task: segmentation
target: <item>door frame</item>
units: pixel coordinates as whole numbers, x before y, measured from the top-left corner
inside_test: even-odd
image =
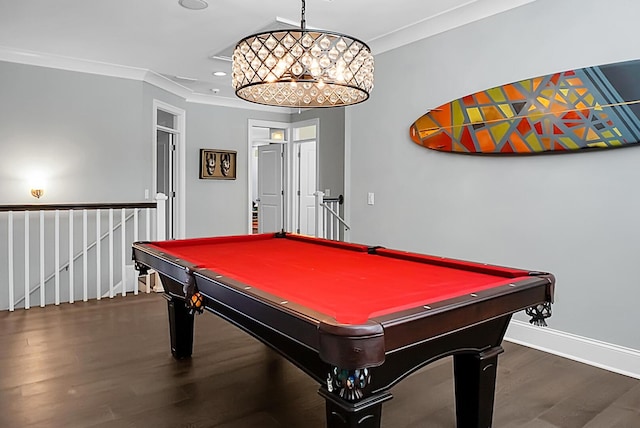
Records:
[[[297,193],[299,185],[298,180],[300,161],[296,154],[297,144],[311,141],[315,141],[316,150],[315,163],[315,181],[316,191],[320,188],[319,152],[320,126],[318,117],[313,119],[305,120],[291,123],[291,137],[289,147],[291,163],[291,167],[286,173],[290,175],[289,179],[291,184],[291,191],[285,194],[289,199],[290,214],[291,223],[291,230],[296,230],[300,228],[299,219],[299,198],[297,198]],[[294,129],[308,126],[315,126],[315,137],[310,139],[302,139],[298,140],[294,139]]]
[[[315,141],[316,145],[316,187],[319,188],[320,182],[320,155],[320,122],[317,118],[293,122],[268,121],[253,119],[248,119],[247,154],[247,192],[246,215],[247,221],[246,225],[248,234],[252,233],[252,214],[251,209],[253,185],[252,180],[251,157],[253,153],[253,141],[284,144],[284,151],[283,168],[284,174],[283,183],[285,196],[283,201],[284,209],[283,230],[293,232],[298,227],[296,215],[297,211],[294,179],[294,175],[297,167],[295,153],[295,141],[293,141],[293,129],[297,128],[314,125],[316,129]],[[252,138],[252,127],[285,129],[285,141]],[[297,142],[309,141],[305,139]]]
[[[284,149],[283,170],[285,173],[283,179],[283,184],[285,195],[283,199],[284,218],[283,219],[283,230],[290,231],[291,220],[290,211],[290,204],[291,200],[289,196],[292,187],[290,179],[291,175],[289,172],[291,168],[291,151],[290,147],[291,135],[291,123],[287,122],[271,121],[248,119],[248,125],[247,142],[248,146],[247,167],[247,201],[246,206],[247,230],[247,234],[252,234],[252,213],[251,209],[253,185],[252,180],[251,155],[253,157],[253,143],[256,141],[267,143],[271,143],[284,144]],[[253,127],[285,129],[285,137],[284,141],[259,138],[253,138],[252,131]]]
[[[174,212],[176,229],[174,238],[180,239],[186,237],[186,125],[186,111],[156,99],[153,99],[152,118],[152,135],[151,142],[152,168],[151,175],[151,192],[150,199],[154,199],[157,192],[157,137],[156,132],[158,128],[157,117],[157,110],[161,110],[176,116],[176,125],[174,129],[175,133],[176,159],[173,170],[174,180],[174,186],[176,190],[176,197],[175,202],[176,208],[176,212]]]

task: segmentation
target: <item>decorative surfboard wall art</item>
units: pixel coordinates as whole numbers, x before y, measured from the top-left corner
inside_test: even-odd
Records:
[[[611,148],[640,143],[640,60],[577,69],[519,81],[472,94],[450,102],[428,112],[413,123],[410,128],[410,136],[415,143],[439,151],[475,154],[532,154],[548,152],[566,152],[597,148]]]

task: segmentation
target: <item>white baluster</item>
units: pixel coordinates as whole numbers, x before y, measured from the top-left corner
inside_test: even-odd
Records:
[[[134,226],[133,237],[133,242],[137,242],[139,238],[138,239],[139,233],[139,216],[138,214],[139,210],[138,208],[134,208],[134,214],[133,212],[134,217],[133,222]],[[134,280],[133,278],[134,284],[134,295],[138,295],[138,288],[137,279],[135,276],[135,270],[134,272]]]
[[[137,242],[139,239],[139,210],[138,208],[134,208],[133,215],[133,228],[134,226],[133,233],[133,242]]]
[[[333,215],[328,215],[328,230],[326,234],[326,238],[334,240],[334,226],[335,220]],[[333,203],[329,203],[329,207],[333,208]]]
[[[113,228],[113,208],[109,208],[109,213],[108,219],[109,223],[108,237],[109,253],[109,298],[114,298],[114,259]]]
[[[328,213],[326,212],[326,208],[323,204],[321,209],[323,213],[322,235],[321,237],[327,239],[325,238],[329,238],[327,233],[328,229],[327,225],[330,220]]]
[[[8,289],[9,297],[9,311],[12,312],[15,310],[14,304],[15,300],[14,295],[14,271],[13,238],[14,238],[13,231],[13,212],[9,210],[8,215],[8,281],[9,291]]]
[[[121,212],[121,265],[122,293],[121,291],[122,296],[126,296],[126,253],[127,255],[126,246],[126,227],[125,229],[126,221],[126,209],[122,207]]]
[[[101,278],[101,210],[97,208],[96,213],[96,299],[100,301],[102,293]]]
[[[39,213],[40,236],[39,237],[39,250],[40,258],[39,262],[40,282],[40,306],[44,307],[46,302],[45,301],[46,297],[45,296],[45,225],[44,212],[42,209]]]
[[[87,257],[88,237],[88,213],[85,208],[83,211],[83,301],[88,301],[88,261]]]
[[[145,240],[150,242],[151,238],[151,208],[147,208],[146,210],[145,208],[146,214],[146,218],[145,222],[146,230],[146,235]]]
[[[73,209],[68,210],[69,219],[68,217],[69,223],[69,263],[68,267],[69,271],[69,303],[74,303],[74,256],[73,252],[74,244],[73,246],[74,232],[74,224]]]
[[[25,293],[24,298],[24,308],[29,310],[30,306],[30,279],[29,264],[30,254],[29,243],[30,239],[29,234],[29,211],[24,211],[24,222],[25,220],[24,229],[24,269],[25,273],[24,286]]]
[[[55,254],[54,260],[55,286],[55,306],[60,304],[60,210],[55,210],[54,242],[55,242],[54,246]]]
[[[340,226],[339,217],[336,217],[336,240],[340,240],[340,232],[341,228]],[[339,202],[336,202],[336,207],[335,211],[339,214],[340,214],[340,206]]]

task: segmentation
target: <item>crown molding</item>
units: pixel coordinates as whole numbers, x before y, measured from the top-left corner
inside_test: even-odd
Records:
[[[367,41],[374,54],[379,54],[440,33],[510,10],[537,1],[535,0],[469,0],[469,1],[428,18],[414,23]]]
[[[275,112],[290,114],[294,112],[291,108],[265,106],[233,98],[214,96],[197,93],[151,70],[101,62],[15,49],[10,47],[0,46],[0,61],[16,63],[34,66],[119,78],[144,82],[184,99],[186,102],[252,110]]]
[[[137,68],[101,62],[47,54],[33,51],[20,50],[8,47],[0,46],[0,60],[10,62],[43,67],[101,75],[136,80],[143,80],[148,70]]]
[[[247,110],[253,110],[269,112],[291,114],[298,110],[287,107],[279,107],[262,105],[245,101],[239,98],[232,98],[217,96],[212,96],[196,92],[192,92],[185,98],[187,102],[235,108],[239,108]]]
[[[191,92],[189,88],[183,86],[178,83],[171,80],[151,70],[145,70],[145,73],[142,79],[138,79],[144,82],[171,93],[186,100]]]
[[[102,62],[35,52],[0,46],[0,61],[4,61],[23,64],[141,81],[148,83],[184,99],[186,102],[252,110],[286,113],[290,114],[295,113],[297,109],[267,106],[248,102],[238,99],[197,93],[151,70]],[[374,54],[382,53],[399,47],[493,15],[531,3],[537,0],[471,0],[437,15],[367,41]],[[282,22],[287,21],[282,18],[276,18]]]

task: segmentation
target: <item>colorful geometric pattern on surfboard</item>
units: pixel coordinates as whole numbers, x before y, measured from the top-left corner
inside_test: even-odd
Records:
[[[640,60],[578,69],[520,81],[475,93],[443,105],[426,113],[411,125],[410,136],[415,143],[435,150],[466,153],[499,154],[531,154],[555,151],[572,151],[589,148],[610,148],[639,143],[640,136]]]

